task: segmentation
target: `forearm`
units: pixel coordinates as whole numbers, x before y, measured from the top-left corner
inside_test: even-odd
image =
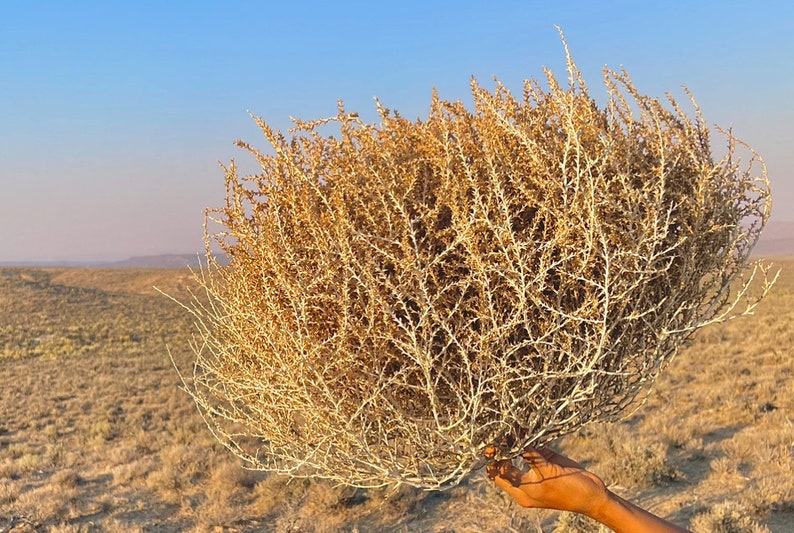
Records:
[[[642,509],[607,490],[607,497],[602,504],[587,514],[592,518],[605,525],[617,533],[689,533],[689,531],[652,514]]]

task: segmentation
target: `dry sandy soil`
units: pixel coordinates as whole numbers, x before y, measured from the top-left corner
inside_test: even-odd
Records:
[[[600,531],[597,527],[574,516],[524,510],[509,502],[479,471],[459,487],[440,494],[407,489],[368,491],[334,487],[320,481],[292,480],[242,469],[232,455],[215,443],[187,394],[182,391],[166,350],[168,345],[179,364],[190,363],[191,322],[187,313],[152,289],[153,284],[184,299],[191,277],[184,270],[8,268],[0,272],[0,532],[50,531],[54,532],[301,531],[419,531],[442,532],[492,531],[573,532]],[[699,533],[794,532],[794,261],[777,261],[783,270],[779,283],[754,316],[703,330],[675,359],[638,410],[619,423],[590,425],[556,443],[558,447],[602,476],[615,491]]]

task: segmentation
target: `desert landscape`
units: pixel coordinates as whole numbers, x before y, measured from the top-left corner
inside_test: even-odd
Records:
[[[182,367],[188,369],[193,357],[188,344],[194,330],[189,314],[153,288],[187,300],[193,277],[186,269],[10,267],[0,269],[0,496],[0,531],[4,532],[205,532],[277,531],[584,532],[601,530],[577,516],[520,508],[493,486],[481,470],[447,492],[425,492],[404,487],[373,490],[351,489],[316,480],[290,479],[243,469],[236,458],[215,441],[180,382],[168,354]],[[794,531],[794,260],[775,259],[782,275],[770,295],[753,316],[706,328],[672,361],[643,404],[621,422],[589,425],[554,444],[604,478],[612,490],[698,533],[785,532]]]
[[[609,533],[604,523],[624,533],[678,528],[695,533],[794,533],[794,117],[791,106],[794,3],[750,2],[79,2],[4,2],[0,42],[0,162],[0,533]],[[523,462],[529,447],[548,447],[581,464]],[[521,507],[532,502],[581,513]]]

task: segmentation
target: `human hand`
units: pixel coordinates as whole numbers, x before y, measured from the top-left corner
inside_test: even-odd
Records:
[[[602,480],[574,461],[547,448],[529,448],[521,456],[529,468],[527,473],[515,467],[510,459],[492,462],[487,468],[488,477],[517,501],[523,507],[545,508],[582,513],[588,515],[594,514],[598,507],[604,504],[608,497],[608,493]]]
[[[580,513],[590,517],[618,533],[688,533],[687,530],[649,512],[619,497],[608,490],[601,479],[574,461],[547,448],[530,448],[521,456],[530,469],[526,472],[515,467],[510,459],[492,462],[487,468],[488,477],[514,498],[517,503],[525,507],[545,508]]]

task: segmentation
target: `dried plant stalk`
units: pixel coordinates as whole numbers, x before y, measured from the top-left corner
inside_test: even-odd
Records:
[[[289,139],[256,119],[274,152],[268,156],[241,142],[261,163],[262,174],[240,178],[233,163],[226,169],[227,205],[207,215],[223,224],[223,233],[207,234],[208,266],[196,275],[206,292],[189,306],[198,326],[194,371],[184,382],[216,437],[251,467],[298,476],[318,476],[365,488],[400,482],[431,489],[450,487],[482,464],[484,448],[496,444],[501,458],[516,454],[529,444],[541,445],[590,421],[617,417],[654,379],[693,332],[704,325],[751,312],[772,282],[765,266],[756,264],[748,277],[747,259],[770,212],[769,186],[763,163],[751,149],[747,162],[735,158],[741,143],[727,132],[728,154],[715,162],[710,149],[709,132],[697,107],[691,119],[668,94],[667,104],[639,93],[626,73],[604,70],[609,99],[603,110],[596,105],[569,56],[570,84],[564,89],[547,70],[548,89],[531,79],[518,99],[498,82],[492,92],[471,81],[475,110],[433,96],[429,118],[412,122],[378,105],[380,124],[367,124],[340,106],[336,118],[311,122],[297,121]],[[217,242],[231,262],[221,267],[209,247]],[[748,284],[757,274],[764,279],[759,293],[751,296]],[[339,127],[335,137],[323,136],[319,130],[329,122]]]

